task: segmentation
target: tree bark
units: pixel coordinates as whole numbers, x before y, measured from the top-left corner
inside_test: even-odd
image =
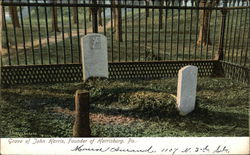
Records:
[[[16,6],[9,6],[9,10],[12,22],[14,26],[20,28],[20,24],[18,15],[17,8]]]
[[[116,14],[115,12],[116,18],[115,16],[116,20],[116,25],[115,23],[116,27],[116,29],[115,27],[116,31],[115,36],[118,41],[122,42],[123,41],[122,34],[122,15],[121,8],[116,8],[115,10]]]
[[[52,10],[52,30],[58,32],[60,32],[58,25],[57,12],[57,7],[54,7],[53,5]],[[56,3],[57,0],[53,0],[53,3]]]
[[[162,29],[163,27],[163,9],[159,9],[159,28]],[[163,1],[159,1],[160,6],[163,6],[164,4],[164,2]]]
[[[150,9],[146,8],[146,17],[149,17],[149,10]],[[145,0],[146,2],[146,6],[149,6],[149,0]]]
[[[2,20],[2,30],[6,30],[5,23],[6,22],[5,19],[4,15],[5,17],[5,13],[4,13],[2,8],[0,9],[2,9],[1,12],[2,15],[0,16]],[[2,7],[2,5],[0,6]]]
[[[200,27],[199,34],[197,42],[197,45],[202,45],[204,46],[213,44],[211,43],[210,34],[210,22],[212,10],[206,9],[205,9],[201,11],[200,16],[201,17],[200,24],[199,23]],[[200,7],[214,7],[217,3],[217,1],[211,1],[207,2],[207,0],[202,0],[200,3]]]
[[[74,24],[77,24],[78,20],[78,19],[77,16],[78,18],[77,12],[78,14],[78,9],[79,8],[75,7],[73,9],[73,20]],[[74,0],[74,3],[77,4],[78,2],[78,0]]]

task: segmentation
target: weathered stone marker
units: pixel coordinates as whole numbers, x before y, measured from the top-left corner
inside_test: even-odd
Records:
[[[81,39],[82,47],[82,59],[83,75],[83,79],[84,81],[88,79],[90,77],[104,77],[108,78],[108,66],[107,47],[107,39],[104,35],[100,34],[98,34],[92,33],[94,34],[89,34],[84,37]]]
[[[90,92],[86,91],[77,90],[75,96],[75,120],[73,128],[73,137],[90,137],[91,133],[90,127],[89,124],[89,93]]]
[[[194,110],[195,106],[196,95],[197,79],[198,68],[195,66],[194,66],[188,65],[190,66],[186,66],[180,69],[178,73],[178,77],[177,96],[177,105],[179,112],[180,110],[180,115],[186,115]]]

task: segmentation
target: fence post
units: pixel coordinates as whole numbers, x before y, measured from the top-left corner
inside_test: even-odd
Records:
[[[73,137],[90,137],[91,132],[89,124],[89,91],[77,90],[75,94],[75,120],[73,128]]]
[[[98,8],[96,7],[92,7],[91,9],[92,15],[92,29],[93,33],[98,33],[98,18],[97,20],[98,12]],[[95,4],[97,6],[97,0],[94,0],[92,1],[94,5]]]
[[[227,6],[227,1],[225,0],[223,0],[223,9],[221,10],[222,16],[221,26],[221,30],[219,42],[219,47],[218,52],[215,57],[215,60],[223,60],[224,54],[223,47],[224,49],[224,38],[225,34],[226,20],[227,10],[225,9]]]

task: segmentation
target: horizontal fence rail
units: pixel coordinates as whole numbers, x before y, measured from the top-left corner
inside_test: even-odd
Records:
[[[250,14],[250,4],[248,0],[140,0],[131,1],[127,0],[22,0],[2,0],[2,19],[3,31],[1,35],[3,49],[1,53],[1,66],[20,66],[76,64],[81,64],[81,45],[80,38],[89,33],[100,33],[106,36],[108,40],[108,57],[109,63],[128,62],[187,61],[207,61],[214,60],[223,62],[228,70],[231,63],[249,70]]]

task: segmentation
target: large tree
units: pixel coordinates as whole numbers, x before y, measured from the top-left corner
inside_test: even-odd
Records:
[[[52,9],[52,30],[58,32],[60,32],[58,25],[58,21],[57,17],[58,19],[57,14],[57,7],[53,6]],[[51,0],[54,4],[57,3],[57,0]]]
[[[116,7],[116,8],[113,9],[114,14],[113,19],[114,19],[115,35],[116,40],[120,41],[121,42],[123,41],[122,36],[122,13],[121,8]],[[118,5],[120,4],[120,0],[116,1],[118,0],[111,0],[111,3],[114,7],[114,5]]]
[[[16,6],[9,6],[9,10],[12,22],[14,26],[20,28],[20,24],[19,19],[17,8]]]
[[[211,45],[210,32],[210,28],[209,28],[211,16],[212,10],[210,9],[202,9],[204,10],[200,11],[200,27],[199,34],[197,42],[198,45],[200,45],[200,44],[204,46],[209,45]],[[201,9],[203,7],[213,7],[217,5],[218,5],[219,0],[201,0],[199,5],[200,5]]]
[[[0,14],[2,14],[0,17],[1,17],[0,21],[2,18],[2,29],[5,30],[6,29],[5,26],[5,16],[4,18],[5,15],[2,8],[0,9],[2,9]],[[2,7],[1,4],[0,6]]]
[[[74,24],[77,24],[78,20],[78,19],[77,16],[78,18],[77,12],[78,14],[78,9],[79,8],[75,7],[73,9],[73,18]],[[78,0],[73,0],[74,4],[77,4],[78,2]]]

